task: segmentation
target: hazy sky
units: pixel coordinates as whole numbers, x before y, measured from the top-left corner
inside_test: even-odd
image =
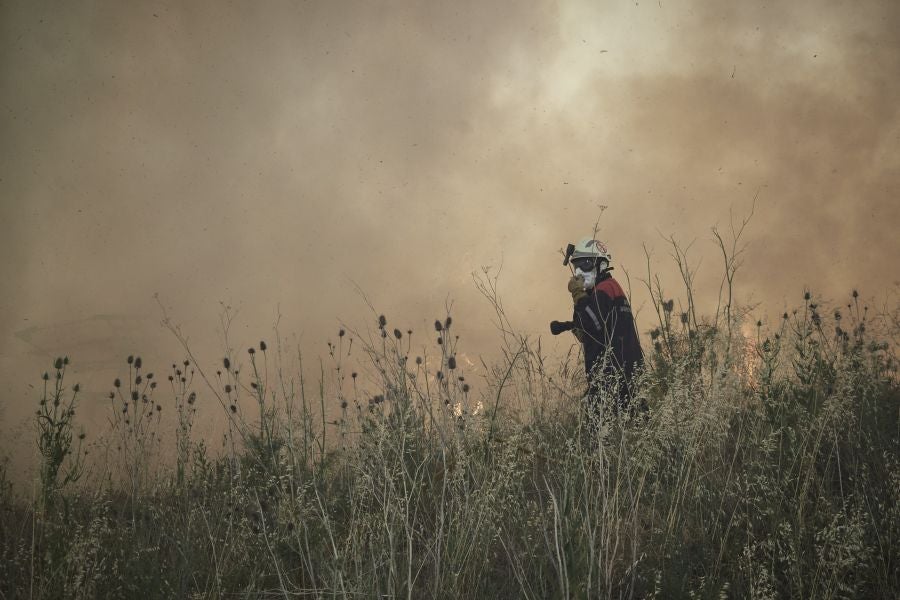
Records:
[[[452,298],[463,350],[490,353],[497,336],[489,327],[490,309],[474,290],[470,274],[484,265],[502,266],[501,291],[514,326],[537,335],[571,311],[558,249],[588,233],[598,216],[620,278],[629,270],[634,288],[645,271],[642,244],[653,247],[664,282],[675,282],[660,233],[691,242],[701,297],[714,299],[721,271],[709,227],[727,225],[729,210],[745,216],[758,193],[740,292],[776,311],[799,300],[806,285],[837,301],[856,286],[872,297],[897,287],[900,243],[900,3],[893,0],[832,1],[452,2],[56,2],[0,0],[0,392],[0,418],[13,428],[29,414],[39,376],[55,355],[69,353],[91,400],[103,397],[127,353],[143,353],[165,364],[182,356],[172,338],[160,329],[156,292],[211,363],[218,359],[220,300],[241,309],[234,334],[238,348],[270,336],[277,309],[283,333],[299,335],[308,353],[321,355],[342,320],[362,328],[372,321],[355,283],[393,325],[421,330]],[[649,329],[647,296],[635,290],[634,302]]]

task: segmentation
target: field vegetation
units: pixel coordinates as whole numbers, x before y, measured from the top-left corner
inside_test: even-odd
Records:
[[[670,299],[648,275],[657,320],[645,341],[647,365],[636,390],[647,411],[587,412],[580,401],[585,382],[577,351],[562,359],[544,356],[540,340],[517,334],[506,319],[493,277],[484,272],[476,281],[496,315],[501,359],[473,370],[461,361],[452,317],[444,312],[429,332],[413,332],[374,312],[368,331],[341,330],[313,369],[278,338],[240,351],[227,348],[221,359],[195,357],[177,325],[166,321],[186,354],[166,372],[153,372],[137,357],[128,357],[109,393],[109,430],[85,433],[102,440],[106,451],[85,456],[77,418],[79,390],[67,376],[68,358],[59,358],[45,376],[35,406],[35,442],[40,452],[39,495],[18,495],[0,470],[0,598],[316,598],[900,598],[900,410],[896,355],[898,311],[868,309],[855,291],[833,306],[800,289],[797,306],[772,323],[757,322],[733,300],[734,253],[724,252],[726,271],[719,310],[704,319],[692,301],[690,270],[681,262],[687,290]],[[223,445],[192,434],[199,402],[219,406],[226,425]]]

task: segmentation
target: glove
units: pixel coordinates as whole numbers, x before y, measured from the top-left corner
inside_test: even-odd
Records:
[[[588,295],[584,287],[584,279],[580,276],[573,276],[568,283],[568,290],[572,296],[573,302],[576,305]]]

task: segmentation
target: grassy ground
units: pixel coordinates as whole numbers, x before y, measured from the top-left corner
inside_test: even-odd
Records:
[[[441,337],[433,358],[415,358],[407,331],[395,330],[381,317],[370,335],[342,332],[313,379],[283,367],[284,348],[259,346],[203,370],[192,356],[164,376],[151,376],[138,359],[129,359],[127,375],[112,388],[105,464],[86,477],[76,421],[77,393],[66,380],[67,361],[59,360],[48,373],[34,428],[41,453],[40,494],[33,501],[16,495],[0,470],[0,597],[169,598],[208,597],[607,598],[900,598],[900,400],[895,359],[896,321],[875,321],[853,296],[848,305],[827,311],[807,297],[795,312],[746,340],[734,315],[711,325],[659,299],[659,326],[654,329],[639,392],[650,413],[592,415],[580,408],[583,384],[576,358],[550,361],[532,340],[503,331],[501,360],[471,382],[457,359],[453,324],[442,318],[428,338]],[[199,401],[218,404],[228,421],[224,452],[213,452],[191,434]],[[343,364],[351,338],[369,365],[356,374]],[[160,461],[162,441],[176,457]],[[177,418],[160,419],[163,406]]]

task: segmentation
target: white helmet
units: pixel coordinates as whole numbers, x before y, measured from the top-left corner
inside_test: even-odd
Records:
[[[591,237],[585,237],[576,244],[575,249],[570,259],[574,261],[580,258],[592,258],[607,262],[607,265],[611,260],[611,254],[605,244],[598,240],[596,240]]]

